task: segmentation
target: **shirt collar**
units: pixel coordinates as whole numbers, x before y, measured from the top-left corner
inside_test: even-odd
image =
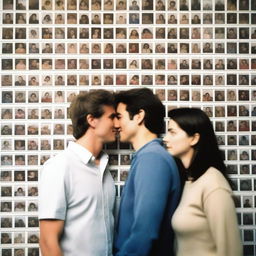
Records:
[[[80,145],[79,144],[72,141],[70,141],[68,145],[68,149],[74,152],[84,164],[88,164],[89,162],[93,162],[95,159],[91,152],[84,147]]]

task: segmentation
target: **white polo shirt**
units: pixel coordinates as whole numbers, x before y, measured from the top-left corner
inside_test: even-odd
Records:
[[[108,156],[105,154],[102,155],[98,166],[93,163],[94,158],[90,152],[80,145],[74,142],[70,142],[67,149],[53,158],[49,159],[45,164],[41,174],[39,198],[39,219],[59,219],[65,221],[63,236],[61,238],[61,246],[64,256],[108,256],[112,255],[112,247],[114,222],[113,213],[114,209],[115,191],[114,182],[110,173],[106,168],[108,161]]]

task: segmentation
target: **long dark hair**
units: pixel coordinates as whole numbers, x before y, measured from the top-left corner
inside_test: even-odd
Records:
[[[168,111],[168,116],[178,124],[180,128],[186,132],[188,136],[192,136],[197,132],[200,136],[198,143],[194,146],[195,152],[194,158],[192,160],[191,164],[187,170],[188,174],[194,181],[207,171],[208,167],[214,167],[222,173],[229,183],[226,173],[226,167],[223,160],[222,154],[218,146],[217,141],[212,124],[209,118],[202,110],[195,108],[179,108]]]

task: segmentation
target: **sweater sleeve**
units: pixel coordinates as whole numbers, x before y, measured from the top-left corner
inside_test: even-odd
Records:
[[[234,203],[230,191],[220,188],[218,188],[211,192],[207,197],[204,203],[205,211],[211,232],[217,248],[217,256],[242,256],[242,247],[241,240],[238,227],[237,218]]]
[[[144,256],[149,255],[149,253],[155,240],[158,238],[160,225],[162,220],[168,197],[171,181],[171,168],[167,161],[157,154],[152,152],[141,155],[137,167],[134,183],[135,190],[134,211],[134,220],[132,226],[130,235],[116,256]]]

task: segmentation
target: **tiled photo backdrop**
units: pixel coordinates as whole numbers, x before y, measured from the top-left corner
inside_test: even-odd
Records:
[[[1,93],[0,113],[1,117],[0,132],[1,165],[0,174],[0,234],[1,240],[0,255],[39,255],[39,234],[37,213],[38,209],[38,183],[41,167],[47,159],[64,149],[69,141],[73,140],[71,123],[69,117],[69,103],[78,92],[102,88],[115,91],[141,87],[148,87],[158,94],[166,107],[166,112],[173,107],[191,106],[202,108],[211,118],[228,167],[228,171],[232,180],[239,223],[244,244],[244,256],[256,255],[256,215],[255,211],[256,203],[256,57],[256,0],[250,0],[6,0],[2,0],[0,8]],[[116,143],[105,147],[110,156],[111,171],[116,183],[117,195],[121,194],[123,185],[128,175],[130,159],[132,151],[129,145]]]

